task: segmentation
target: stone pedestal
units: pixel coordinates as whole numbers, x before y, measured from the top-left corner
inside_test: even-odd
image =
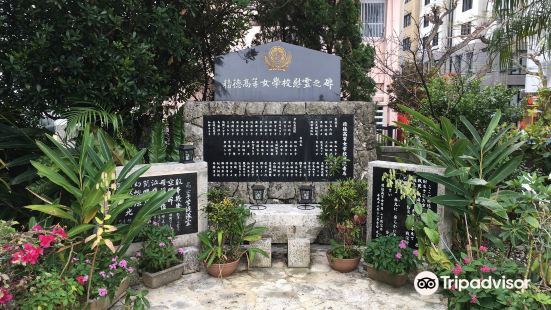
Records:
[[[255,247],[260,249],[266,252],[268,255],[267,257],[261,254],[256,254],[253,261],[250,265],[250,267],[261,267],[259,268],[271,267],[272,259],[271,261],[272,255],[271,256],[272,251],[271,249],[272,239],[270,238],[263,238],[250,244],[251,247]]]
[[[310,261],[310,240],[306,238],[288,238],[288,267],[309,267]]]
[[[199,249],[195,246],[192,246],[184,248],[183,261],[185,267],[183,273],[183,274],[187,274],[196,272],[200,271],[201,263],[198,258],[199,253]]]
[[[251,210],[252,216],[249,218],[248,223],[254,222],[258,226],[266,226],[268,229],[264,236],[272,239],[272,243],[286,243],[289,238],[307,238],[311,243],[314,242],[323,226],[318,217],[322,210],[318,207],[311,210],[302,210],[298,209],[296,204],[266,204],[266,209],[262,210]]]

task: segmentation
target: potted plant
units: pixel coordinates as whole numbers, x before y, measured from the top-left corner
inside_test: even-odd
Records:
[[[156,288],[172,282],[180,278],[185,268],[185,264],[176,257],[176,249],[173,243],[174,233],[172,228],[166,225],[159,226],[154,223],[146,226],[141,234],[143,239],[143,247],[141,251],[140,264],[140,269],[143,270],[142,275],[142,280],[145,286],[152,288]]]
[[[321,212],[319,217],[333,237],[331,241],[331,248],[326,254],[328,259],[329,265],[334,269],[341,272],[349,272],[356,269],[360,260],[361,254],[356,245],[364,238],[361,227],[365,222],[366,217],[367,183],[363,180],[347,179],[349,180],[342,180],[335,184],[331,184],[327,193],[321,199],[320,206]]]
[[[331,249],[326,254],[328,260],[330,265],[333,269],[344,273],[353,271],[358,267],[361,255],[354,245],[354,240],[358,240],[359,228],[352,220],[348,220],[341,224],[337,224],[337,230],[339,237],[338,239],[340,242],[331,239]]]
[[[366,264],[366,269],[369,277],[375,280],[386,283],[395,287],[403,286],[407,281],[408,277],[408,273],[415,270],[417,263],[417,251],[412,249],[407,246],[407,242],[400,237],[390,236],[382,236],[375,239],[370,242],[364,252],[364,260]]]
[[[229,198],[218,190],[209,193],[209,202],[205,209],[209,222],[209,230],[198,235],[201,242],[201,251],[198,258],[204,262],[210,275],[216,277],[226,277],[232,274],[237,268],[240,258],[245,254],[251,262],[254,258],[255,254],[259,253],[267,257],[267,253],[260,249],[249,246],[245,246],[244,242],[251,242],[259,240],[267,229],[264,227],[257,227],[253,224],[246,224],[247,219],[250,215],[250,211],[239,199],[233,198]]]

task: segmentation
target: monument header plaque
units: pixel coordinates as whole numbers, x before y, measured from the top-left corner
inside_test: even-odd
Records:
[[[341,79],[340,57],[322,52],[282,42],[276,41],[216,57],[214,82],[215,90],[215,100],[220,101],[340,101]]]
[[[156,216],[152,220],[162,225],[167,225],[173,228],[175,235],[189,234],[198,232],[197,173],[187,173],[183,174],[176,174],[141,177],[135,183],[131,192],[132,196],[152,191],[167,190],[176,190],[176,192],[160,209],[175,208],[185,208],[186,210],[182,212],[165,214],[160,216]],[[121,221],[123,223],[129,223],[143,204],[139,204],[127,209]]]
[[[353,177],[353,138],[354,120],[353,115],[270,115],[248,116],[226,115],[203,116],[203,149],[209,151],[204,153],[204,159],[208,164],[208,177],[210,182],[303,181],[327,181]],[[324,161],[328,155],[343,156],[349,160],[338,175],[330,176],[328,164]]]

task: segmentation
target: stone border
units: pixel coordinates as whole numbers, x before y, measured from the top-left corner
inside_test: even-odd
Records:
[[[373,161],[369,163],[368,170],[368,184],[369,182],[367,207],[368,205],[367,216],[366,229],[367,243],[371,240],[372,217],[373,175],[373,168],[377,167],[401,170],[404,169],[408,171],[419,172],[428,172],[432,173],[443,174],[446,168],[431,166],[382,161]],[[451,242],[452,224],[452,220],[453,220],[451,212],[441,205],[437,205],[437,213],[439,217],[438,229],[441,238],[440,245],[441,248],[445,248],[444,241]],[[438,183],[437,191],[437,195],[445,195],[445,187]]]
[[[375,121],[376,103],[354,101],[332,102],[242,102],[216,101],[206,102],[190,101],[183,104],[184,114],[184,124],[187,141],[193,143],[195,147],[195,155],[197,159],[203,160],[203,115],[310,115],[349,114],[354,115],[354,178],[366,178],[369,161],[376,160],[376,140]],[[315,187],[314,198],[317,202],[327,190],[330,182],[258,182],[267,188],[267,203],[296,203],[297,192],[300,185],[311,185]],[[238,195],[250,202],[252,198],[252,193],[250,189],[254,182],[224,182],[214,183],[210,182],[208,186],[223,185],[230,189],[234,195]]]

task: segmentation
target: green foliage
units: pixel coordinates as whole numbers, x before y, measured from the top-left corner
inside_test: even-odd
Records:
[[[202,245],[199,258],[207,263],[207,265],[232,262],[239,258],[246,253],[249,261],[253,261],[256,253],[267,256],[263,250],[249,246],[245,248],[243,246],[244,242],[253,242],[259,240],[267,229],[266,227],[256,227],[254,223],[246,224],[247,220],[250,216],[250,210],[243,205],[239,200],[225,197],[222,201],[210,201],[205,209],[209,223],[209,231],[203,232],[198,235]]]
[[[417,263],[412,249],[406,246],[405,240],[397,236],[381,236],[369,242],[364,252],[363,257],[365,262],[372,265],[376,270],[384,270],[396,274],[401,274],[410,272],[415,270]]]
[[[171,227],[166,225],[164,226],[148,225],[141,231],[141,236],[143,239],[143,247],[141,251],[140,268],[148,272],[153,273],[164,270],[176,265],[180,262],[176,256],[176,250],[173,244],[174,233]]]
[[[370,46],[362,43],[362,37],[359,18],[359,1],[355,0],[334,1],[320,0],[302,0],[298,1],[276,0],[257,0],[252,2],[257,11],[255,19],[261,29],[255,40],[259,43],[271,42],[278,40],[316,50],[322,51],[342,57],[342,80],[341,85],[343,98],[349,100],[360,100],[369,101],[375,89],[375,83],[368,75],[369,70],[374,66],[374,49]]]
[[[455,126],[445,117],[436,122],[411,109],[401,106],[419,122],[420,126],[400,124],[405,132],[417,138],[421,143],[406,148],[417,156],[422,163],[444,167],[445,171],[443,175],[431,173],[417,173],[422,177],[446,186],[447,194],[431,198],[431,202],[444,205],[458,216],[458,220],[465,224],[469,230],[469,235],[464,231],[458,233],[457,240],[470,242],[470,236],[474,236],[475,242],[481,244],[483,232],[488,230],[488,224],[493,221],[502,221],[507,219],[507,213],[503,206],[496,201],[498,194],[497,187],[512,174],[521,162],[522,156],[512,156],[524,144],[519,135],[506,135],[512,130],[512,125],[502,127],[498,127],[501,116],[501,111],[496,112],[482,136],[464,116],[460,118],[469,133],[464,133]],[[430,145],[432,150],[426,150],[422,145]]]
[[[128,288],[126,294],[124,308],[130,310],[130,309],[137,310],[144,310],[150,308],[150,303],[147,297],[148,290],[143,289],[139,290],[135,290],[131,288]]]
[[[499,197],[500,202],[504,207],[509,215],[508,220],[503,223],[499,237],[499,245],[506,243],[510,244],[510,248],[527,248],[527,271],[525,276],[531,279],[535,282],[540,280],[544,283],[551,284],[551,244],[551,236],[549,232],[551,228],[551,185],[544,182],[551,181],[551,177],[525,173],[513,180],[507,182],[507,191]]]
[[[538,170],[545,174],[551,173],[551,122],[547,125],[545,125],[543,120],[541,119],[527,126],[524,131],[524,138],[526,142],[521,149],[524,155],[523,165],[531,171]]]
[[[328,164],[329,170],[328,174],[331,176],[338,176],[342,171],[345,166],[350,160],[344,156],[336,156],[332,154],[330,154],[325,158],[325,162]]]
[[[77,131],[89,126],[96,126],[100,128],[106,128],[110,125],[114,132],[119,132],[118,131],[122,125],[122,116],[112,112],[110,107],[73,107],[63,115],[67,119],[66,134],[69,137],[73,137]]]
[[[511,99],[515,92],[513,89],[508,89],[504,86],[500,85],[492,86],[481,86],[481,80],[468,80],[460,75],[455,76],[436,76],[430,79],[427,85],[429,96],[424,96],[419,107],[415,110],[424,115],[428,115],[434,120],[444,117],[456,122],[454,125],[462,130],[467,129],[460,122],[460,116],[463,116],[472,123],[475,128],[481,133],[488,127],[490,121],[496,110],[502,110],[502,121],[509,123],[515,123],[523,117],[523,108],[511,105]]]
[[[156,163],[165,162],[166,156],[166,144],[164,136],[165,127],[162,121],[154,124],[152,128],[150,145],[148,149],[149,161],[151,163]]]
[[[75,308],[78,304],[78,298],[83,294],[84,288],[75,279],[68,277],[61,277],[56,273],[43,272],[42,274],[38,275],[30,285],[28,292],[23,297],[19,305],[23,309],[68,309]]]
[[[112,106],[113,110],[124,117],[126,126],[126,137],[132,137],[135,143],[146,141],[141,133],[148,131],[151,123],[162,118],[162,102],[173,97],[191,98],[199,91],[203,94],[199,99],[210,99],[209,86],[216,56],[225,53],[242,40],[246,31],[250,28],[246,14],[248,1],[224,0],[220,1],[204,0],[177,1],[173,0],[160,2],[125,0],[113,2],[68,0],[35,2],[36,1],[1,2],[0,7],[2,24],[10,26],[0,28],[0,66],[2,70],[0,77],[1,111],[10,111],[19,116],[17,124],[22,126],[38,124],[39,119],[47,113],[56,116],[63,115],[69,108],[84,102],[90,102],[92,106]]]
[[[337,241],[333,240],[330,240],[331,248],[329,253],[332,257],[342,259],[346,259],[355,258],[361,256],[355,245],[360,239],[360,228],[356,223],[351,220],[346,220],[346,221],[337,225]]]
[[[351,179],[338,181],[336,184],[331,184],[327,193],[321,199],[320,205],[321,211],[319,218],[326,226],[332,229],[335,229],[337,224],[353,218],[355,214],[354,208],[365,208],[367,199],[367,182],[363,180]]]
[[[115,227],[114,231],[109,229],[113,240],[121,244],[118,251],[123,253],[145,225],[153,216],[174,212],[180,212],[181,209],[170,209],[160,210],[161,205],[173,195],[175,191],[164,192],[164,191],[153,192],[131,197],[130,192],[134,183],[150,166],[145,166],[130,172],[136,163],[141,160],[144,150],[139,153],[123,167],[115,178],[115,165],[110,151],[101,132],[92,137],[89,129],[85,129],[78,153],[75,153],[49,136],[47,137],[55,147],[51,148],[38,141],[37,145],[53,164],[54,168],[46,166],[36,161],[32,161],[33,166],[37,169],[39,175],[46,178],[63,189],[66,193],[64,197],[65,203],[57,199],[53,201],[43,199],[47,204],[26,206],[26,208],[44,213],[57,218],[70,227],[69,235],[73,237],[80,236],[97,226],[93,224],[94,220],[100,225],[110,225]],[[117,224],[117,219],[129,208],[139,203],[145,203],[139,209],[130,224]],[[96,217],[101,209],[106,216],[100,224]],[[107,177],[108,183],[103,183]],[[94,138],[98,140],[94,143]],[[104,195],[109,191],[109,195]]]
[[[183,113],[183,109],[179,109],[176,113],[168,117],[166,121],[160,121],[155,123],[152,128],[150,143],[148,147],[149,163],[160,163],[170,161],[179,162],[179,146],[184,143]]]

